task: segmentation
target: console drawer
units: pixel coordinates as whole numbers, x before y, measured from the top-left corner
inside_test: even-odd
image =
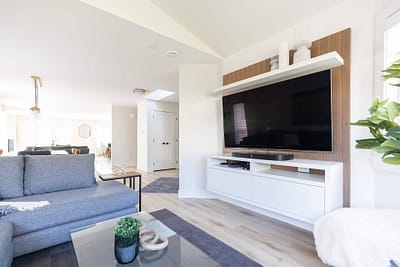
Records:
[[[251,184],[251,177],[249,174],[236,172],[209,167],[208,172],[207,187],[209,191],[220,193],[230,196],[235,197],[245,200],[250,200]]]
[[[321,187],[293,182],[270,178],[256,176],[252,176],[252,201],[266,208],[279,213],[305,221],[312,223],[324,214],[324,187]]]

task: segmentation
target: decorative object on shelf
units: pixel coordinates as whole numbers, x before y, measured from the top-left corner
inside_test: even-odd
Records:
[[[0,151],[0,157],[3,153],[3,150],[1,148]]]
[[[122,264],[126,264],[131,262],[135,260],[138,254],[139,250],[139,235],[141,224],[140,220],[136,218],[130,217],[124,217],[118,221],[116,226],[114,229],[115,238],[114,247],[114,251],[115,257],[118,262]]]
[[[381,102],[377,98],[369,109],[370,117],[363,119],[351,124],[357,126],[368,127],[373,138],[362,139],[356,140],[356,148],[363,149],[370,149],[382,155],[381,158],[383,162],[389,164],[400,165],[400,126],[396,121],[400,115],[400,103],[387,100]],[[395,79],[396,83],[392,86],[400,87],[400,58],[387,69],[383,71],[383,80]]]
[[[80,137],[85,139],[90,137],[91,135],[91,127],[87,124],[82,124],[78,126],[78,134]]]
[[[168,246],[168,239],[164,237],[159,236],[159,234],[153,229],[147,229],[140,232],[140,248],[143,250],[161,250]]]
[[[271,72],[273,70],[277,70],[279,68],[279,64],[278,55],[277,56],[271,57],[270,64],[271,68]]]
[[[30,109],[33,113],[33,115],[37,118],[40,114],[40,109],[38,105],[39,97],[38,89],[39,85],[41,88],[42,86],[41,78],[38,76],[31,76],[32,79],[34,83],[35,93],[35,106],[30,108]]]
[[[286,69],[289,65],[289,47],[287,42],[283,42],[280,44],[279,55],[279,69]]]
[[[301,41],[295,45],[295,49],[296,51],[294,54],[293,62],[294,64],[303,61],[311,59],[311,52],[310,50],[311,46],[311,42],[309,41]]]
[[[112,173],[116,175],[121,175],[126,173],[127,165],[125,164],[119,164],[121,165],[114,164],[112,167]]]

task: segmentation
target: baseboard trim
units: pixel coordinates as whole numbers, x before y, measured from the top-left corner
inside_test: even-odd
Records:
[[[216,195],[206,191],[200,190],[196,191],[184,190],[179,189],[178,192],[178,198],[195,198],[210,199],[217,198],[217,196]]]
[[[296,219],[292,218],[264,209],[248,204],[235,200],[229,198],[224,196],[219,195],[215,195],[214,199],[215,198],[233,205],[241,207],[266,216],[289,224],[307,231],[312,232],[313,230],[313,225]]]

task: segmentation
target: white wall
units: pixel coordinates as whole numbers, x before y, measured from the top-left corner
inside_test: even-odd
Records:
[[[400,194],[398,193],[400,186],[400,167],[397,165],[391,165],[385,164],[381,161],[379,156],[375,155],[371,160],[371,164],[373,165],[375,172],[375,206],[378,208],[400,208]]]
[[[137,111],[136,107],[112,106],[112,143],[111,150],[112,164],[120,165],[133,166],[137,166]]]
[[[8,144],[7,140],[8,140],[6,128],[6,114],[0,111],[0,149],[2,149],[4,154],[7,153],[8,149]]]
[[[397,192],[400,187],[400,167],[384,164],[379,158],[379,156],[372,153],[372,157],[371,161],[374,167],[375,172],[375,206],[381,208],[400,208],[400,194]],[[382,97],[384,95],[383,90],[383,83],[381,77],[381,71],[384,67],[384,42],[385,22],[386,18],[393,14],[396,11],[400,9],[400,1],[396,0],[381,0],[377,2],[377,7],[375,29],[375,93],[377,97]]]
[[[148,108],[148,101],[141,101],[137,106],[137,169],[148,172],[149,170],[149,159],[148,155],[149,149],[149,129],[148,125],[149,121]]]
[[[153,172],[153,161],[156,151],[152,150],[153,142],[152,144],[154,130],[154,126],[152,122],[153,111],[159,111],[170,112],[175,113],[178,117],[178,103],[173,102],[169,102],[155,101],[144,100],[138,104],[138,127],[137,131],[138,141],[138,163],[137,168],[144,171],[149,172]],[[178,162],[180,152],[176,151],[176,159]],[[176,129],[177,135],[176,137],[179,141],[178,129]]]
[[[24,150],[28,146],[49,146],[54,140],[54,144],[65,145],[89,146],[90,153],[101,154],[102,150],[101,144],[106,145],[111,142],[111,123],[107,121],[83,120],[73,119],[43,118],[39,120],[35,120],[32,116],[28,116],[16,115],[16,151]],[[86,124],[90,126],[91,130],[91,136],[88,138],[81,138],[78,134],[78,127],[82,124]]]
[[[219,78],[221,75],[218,66],[214,64],[186,64],[180,65],[179,72],[179,97],[180,101],[179,110],[179,117],[180,121],[179,126],[180,145],[179,152],[180,156],[179,171],[180,184],[179,193],[179,197],[204,197],[208,196],[206,189],[206,157],[214,154],[221,153],[222,149],[221,126],[221,98],[211,92],[218,86]]]
[[[354,121],[368,116],[368,109],[373,99],[374,49],[374,26],[375,0],[349,0],[344,1],[309,18],[246,49],[229,57],[223,61],[223,72],[226,73],[256,62],[268,57],[277,54],[280,42],[284,40],[292,46],[297,42],[304,39],[315,40],[350,27],[352,29],[351,52],[351,120]],[[369,207],[374,206],[374,177],[370,162],[370,153],[360,150],[356,150],[354,147],[355,140],[369,135],[368,131],[361,128],[351,127],[351,160],[352,164],[351,173],[351,205],[355,207]]]

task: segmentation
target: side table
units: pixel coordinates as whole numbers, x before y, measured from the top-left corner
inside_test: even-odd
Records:
[[[141,187],[142,180],[141,173],[140,173],[133,171],[127,171],[127,172],[119,174],[113,173],[115,174],[99,174],[99,178],[103,181],[107,181],[114,180],[123,179],[125,185],[128,178],[129,182],[129,187],[135,190],[136,177],[137,179],[138,177],[138,183],[139,183],[138,187],[139,199],[139,211],[141,211],[141,206],[142,202],[141,197]]]

